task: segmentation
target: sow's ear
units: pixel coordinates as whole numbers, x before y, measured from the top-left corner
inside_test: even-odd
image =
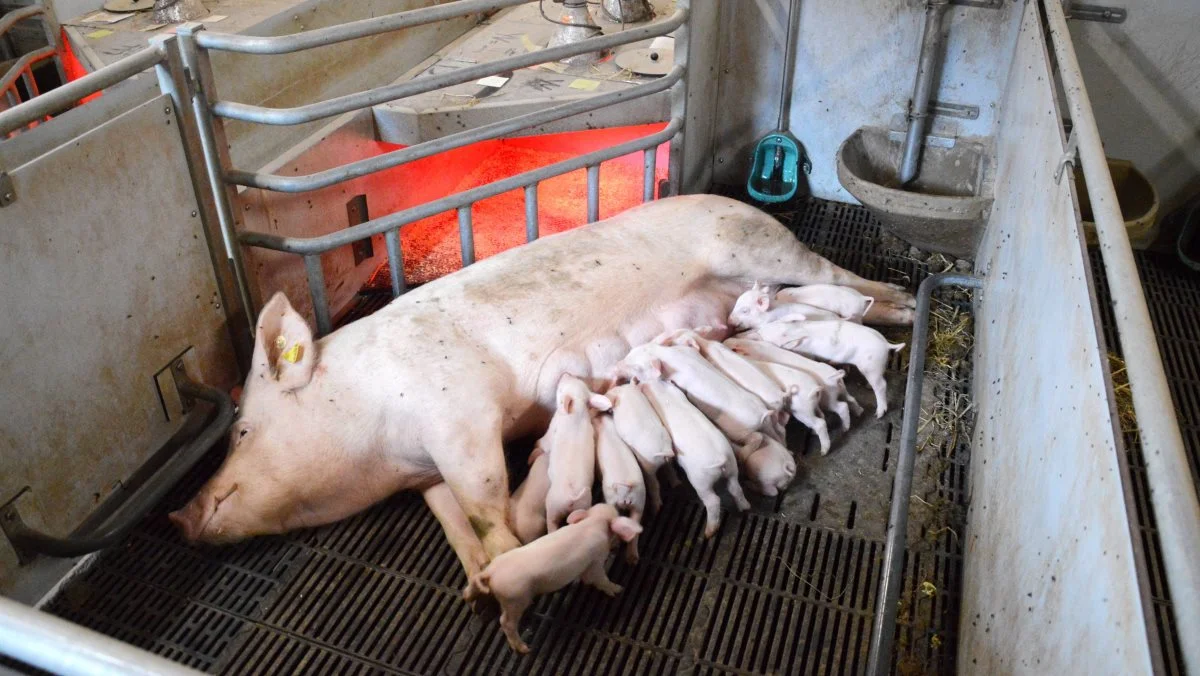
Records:
[[[630,542],[642,532],[642,528],[635,520],[622,516],[614,519],[611,524],[611,528],[612,532],[625,542]]]
[[[282,292],[277,292],[262,310],[258,318],[253,364],[254,371],[274,379],[284,391],[293,391],[307,385],[311,379],[317,356],[312,332],[307,323],[293,308]]]

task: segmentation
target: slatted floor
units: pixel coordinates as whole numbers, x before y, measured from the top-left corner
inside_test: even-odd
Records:
[[[1189,270],[1167,255],[1148,252],[1134,253],[1189,460],[1192,478],[1200,494],[1200,275]],[[1139,545],[1146,563],[1154,619],[1166,674],[1184,674],[1179,635],[1172,613],[1172,605],[1163,567],[1163,556],[1149,496],[1149,486],[1143,452],[1135,429],[1124,429],[1125,461],[1131,480]],[[1116,328],[1111,299],[1099,250],[1091,250],[1091,262],[1108,350],[1119,356],[1123,354]]]
[[[522,630],[534,653],[521,658],[509,652],[493,614],[473,615],[459,596],[465,580],[435,521],[416,495],[403,494],[342,523],[225,548],[188,548],[176,536],[163,514],[182,503],[219,464],[218,453],[207,459],[124,544],[105,553],[66,586],[47,607],[53,613],[202,670],[234,674],[346,673],[351,674],[613,674],[690,672],[708,674],[861,673],[865,663],[899,437],[906,350],[890,364],[891,412],[881,420],[863,416],[848,434],[834,436],[834,451],[824,459],[806,449],[801,480],[779,499],[756,499],[753,512],[729,516],[717,538],[702,539],[703,508],[686,487],[667,494],[665,511],[648,522],[639,566],[615,562],[610,574],[626,591],[612,600],[579,585],[540,599],[526,616]],[[936,443],[919,456],[913,492],[941,510],[913,508],[899,639],[899,673],[952,672],[963,552],[945,514],[958,511],[965,499],[967,434],[956,443]],[[862,208],[813,200],[780,215],[816,251],[866,276],[905,284],[913,288],[930,272],[923,263],[884,251],[877,222]],[[931,400],[968,389],[969,364],[963,364],[927,390]],[[853,390],[870,410],[871,394],[858,379]],[[792,448],[808,448],[802,431],[791,438]],[[907,341],[908,331],[898,330],[890,338]]]

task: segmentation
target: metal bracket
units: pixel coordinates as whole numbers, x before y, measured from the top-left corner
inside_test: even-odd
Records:
[[[972,105],[951,103],[938,101],[933,101],[930,107],[929,112],[936,116],[952,117],[973,120],[978,119],[980,112],[980,107]]]
[[[1069,164],[1073,170],[1076,165],[1076,160],[1078,148],[1078,136],[1073,129],[1069,136],[1065,151],[1058,163],[1055,175],[1055,180],[1056,184],[1060,184],[1065,169]]]
[[[1119,24],[1124,22],[1127,17],[1127,10],[1122,7],[1111,7],[1070,2],[1065,5],[1065,14],[1067,19],[1102,22]]]
[[[4,171],[0,171],[0,208],[8,206],[16,201],[17,197],[11,178],[8,173]]]
[[[950,5],[969,7],[988,9],[1002,9],[1005,0],[950,0]]]

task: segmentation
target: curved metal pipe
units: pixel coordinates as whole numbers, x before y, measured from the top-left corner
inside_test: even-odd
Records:
[[[898,173],[898,178],[901,185],[905,185],[912,181],[916,175],[925,133],[925,121],[928,115],[929,104],[933,95],[934,77],[941,55],[943,34],[941,28],[942,17],[949,4],[948,0],[930,0],[926,5],[925,21],[918,67],[908,114],[908,127],[903,149],[903,154]]]

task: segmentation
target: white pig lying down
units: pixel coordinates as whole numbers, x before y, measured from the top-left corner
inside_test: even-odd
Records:
[[[756,433],[740,444],[737,443],[735,451],[742,468],[743,479],[749,488],[765,496],[775,496],[790,486],[796,474],[797,468],[793,454],[781,443],[761,433]]]
[[[524,654],[530,650],[519,634],[519,625],[523,614],[536,597],[559,590],[578,579],[610,596],[620,593],[622,588],[607,578],[605,567],[610,550],[618,539],[630,542],[642,531],[641,526],[630,518],[619,516],[615,508],[607,504],[598,504],[585,511],[575,511],[568,516],[568,525],[533,542],[499,555],[482,571],[471,576],[462,596],[470,603],[482,594],[494,596],[501,608],[500,623],[512,650]]]
[[[422,491],[468,573],[478,572],[478,561],[492,559],[520,545],[508,524],[509,495],[503,442],[542,433],[555,409],[555,388],[564,372],[579,376],[594,386],[630,349],[667,330],[724,323],[737,296],[756,280],[769,285],[835,284],[852,287],[876,299],[872,309],[898,323],[911,323],[914,297],[897,287],[862,279],[808,250],[775,219],[748,205],[709,194],[655,200],[591,225],[547,237],[497,255],[411,291],[378,312],[316,340],[306,322],[281,293],[270,299],[258,316],[253,353],[238,418],[231,431],[229,453],[220,469],[172,519],[186,540],[219,543],[329,523],[348,517],[402,490]],[[430,491],[444,482],[454,500]]]
[[[556,409],[545,435],[537,443],[548,455],[548,474],[549,486],[545,499],[545,515],[547,532],[554,532],[571,512],[586,509],[592,505],[592,492],[596,459],[595,436],[592,420],[594,412],[610,410],[612,404],[605,396],[591,392],[581,379],[565,373],[558,383]]]
[[[761,340],[809,357],[841,364],[852,364],[860,371],[874,392],[876,399],[876,418],[882,417],[887,409],[886,380],[884,376],[890,352],[902,349],[906,344],[891,344],[877,331],[868,327],[845,321],[810,321],[766,323],[754,331]]]

